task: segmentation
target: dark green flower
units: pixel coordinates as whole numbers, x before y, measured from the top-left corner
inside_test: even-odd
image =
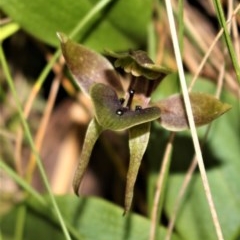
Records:
[[[143,155],[147,147],[150,134],[150,122],[156,120],[165,128],[172,131],[179,131],[188,128],[188,123],[183,100],[181,95],[175,95],[161,101],[152,106],[150,102],[151,93],[160,83],[167,74],[172,72],[168,69],[155,65],[145,52],[141,51],[130,51],[126,53],[117,54],[110,51],[105,52],[110,56],[115,59],[115,67],[119,67],[131,75],[131,80],[128,89],[124,90],[119,76],[108,60],[99,54],[85,47],[70,40],[63,33],[57,33],[61,43],[62,53],[70,70],[81,90],[91,97],[95,112],[94,117],[90,123],[87,130],[79,164],[76,171],[73,182],[73,187],[76,194],[78,194],[78,190],[84,173],[87,167],[93,147],[100,134],[106,129],[116,131],[128,130],[129,134],[130,162],[127,177],[125,200],[125,212],[129,212],[133,196],[134,186]],[[190,95],[195,123],[199,126],[210,122],[228,110],[230,106],[222,103],[210,95],[199,93],[191,93]]]

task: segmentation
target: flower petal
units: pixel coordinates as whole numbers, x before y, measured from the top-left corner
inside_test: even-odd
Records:
[[[95,111],[95,115],[98,122],[104,129],[116,130],[116,131],[120,130],[124,130],[133,126],[152,121],[160,117],[160,109],[157,107],[151,107],[143,109],[137,107],[136,110],[130,110],[123,107],[115,91],[110,87],[100,83],[96,84],[91,88],[90,93],[94,105]]]
[[[117,53],[107,50],[105,53],[111,57],[116,58],[115,65],[115,67],[119,67],[123,68],[126,72],[130,73],[134,76],[138,77],[139,76],[143,76],[149,80],[159,80],[163,79],[166,75],[172,72],[171,70],[154,64],[153,62],[144,51],[139,50],[135,51],[130,51],[126,53]]]
[[[152,125],[148,122],[131,128],[129,130],[129,138],[130,158],[130,162],[128,171],[127,176],[127,182],[125,196],[125,209],[124,214],[128,212],[129,211],[131,206],[134,193],[134,187],[139,169],[142,159],[147,147],[149,141],[150,131],[150,125]]]
[[[209,123],[223,114],[231,108],[231,106],[227,104],[223,103],[214,97],[208,94],[202,93],[195,93],[191,92],[193,93],[189,93],[194,119],[196,126],[201,126]],[[161,110],[161,117],[159,120],[162,126],[167,129],[173,131],[180,131],[188,128],[189,127],[186,113],[184,103],[183,96],[179,94],[173,95],[166,99],[160,101],[156,104]]]
[[[68,66],[75,79],[76,83],[80,86],[81,89],[87,93],[89,93],[90,87],[95,83],[103,83],[111,86],[118,92],[122,92],[123,90],[119,77],[115,71],[113,67],[108,60],[96,52],[89,49],[80,44],[75,43],[62,33],[57,33],[58,36],[61,42],[61,46],[63,55]]]
[[[75,173],[73,181],[73,187],[74,191],[78,196],[79,187],[81,183],[82,179],[86,169],[95,143],[99,136],[103,130],[101,126],[99,126],[99,125],[95,119],[93,119],[89,124],[84,141],[84,142],[79,162],[76,170]]]

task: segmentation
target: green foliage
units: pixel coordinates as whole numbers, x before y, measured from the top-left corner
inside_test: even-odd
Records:
[[[69,223],[75,231],[77,236],[76,236],[71,239],[86,240],[112,240],[114,235],[114,240],[136,240],[134,239],[144,240],[148,238],[150,224],[149,220],[136,214],[132,214],[124,217],[122,215],[123,209],[103,200],[96,198],[82,198],[80,199],[73,196],[66,195],[61,197],[56,197],[58,205],[64,217],[66,223]],[[40,207],[39,204],[32,199],[22,203],[27,206],[27,214],[23,239],[26,240],[30,240],[34,239],[39,240],[43,239],[48,240],[56,239],[61,240],[65,239],[56,221],[46,208]],[[12,228],[16,223],[17,212],[22,205],[20,203],[10,211],[7,215],[3,217],[1,222],[2,232],[8,239],[13,239],[13,233]],[[160,234],[159,240],[165,235],[165,229],[161,228]],[[175,235],[172,240],[180,240],[180,238]]]
[[[115,59],[115,68],[121,67],[125,72],[132,74],[137,80],[137,90],[132,100],[129,93],[124,92],[119,77],[108,60],[94,51],[101,51],[105,48],[117,51],[139,48],[146,44],[147,34],[147,28],[152,12],[152,0],[141,1],[137,0],[126,1],[120,0],[112,0],[104,10],[94,15],[74,38],[83,44],[79,45],[62,34],[58,34],[61,41],[62,52],[78,86],[91,97],[95,111],[95,115],[88,128],[82,150],[81,157],[73,182],[74,190],[77,194],[84,173],[86,169],[95,143],[102,131],[108,129],[116,131],[127,129],[129,133],[130,162],[127,178],[124,210],[106,201],[94,198],[77,198],[73,196],[54,197],[50,194],[53,199],[48,197],[40,198],[46,205],[40,204],[37,194],[31,193],[31,198],[17,205],[1,219],[1,227],[3,239],[14,239],[13,227],[17,224],[17,219],[21,207],[26,207],[26,220],[21,223],[25,226],[23,239],[65,239],[60,225],[65,226],[60,217],[56,219],[56,213],[61,213],[69,231],[74,239],[99,240],[115,239],[120,240],[147,239],[149,235],[150,221],[133,213],[122,217],[122,212],[129,212],[134,192],[134,186],[143,156],[146,150],[147,165],[149,163],[148,190],[151,199],[155,188],[157,171],[163,154],[168,133],[162,127],[176,131],[184,129],[188,126],[178,82],[177,73],[172,73],[169,69],[155,65],[144,51],[131,51],[119,54],[111,51],[105,53]],[[220,98],[225,104],[212,97],[217,86],[200,79],[194,87],[194,92],[200,91],[205,93],[194,93],[190,94],[195,120],[198,125],[208,124],[218,117],[230,108],[228,104],[232,106],[232,110],[214,122],[209,137],[202,150],[205,161],[208,177],[225,239],[230,240],[239,239],[240,219],[240,190],[239,186],[240,178],[240,153],[239,148],[240,138],[239,103],[234,95],[225,90]],[[56,32],[61,31],[69,34],[99,1],[95,0],[67,0],[50,1],[36,0],[0,0],[0,6],[2,11],[15,21],[4,28],[4,34],[0,35],[3,40],[16,31],[20,27],[38,39],[55,47],[59,45],[56,36]],[[215,233],[199,174],[196,172],[183,200],[174,230],[173,240],[211,240],[216,239]],[[164,199],[163,211],[169,219],[174,208],[177,195],[186,172],[194,153],[191,136],[188,132],[179,132],[175,138],[171,161],[171,170],[167,180],[166,195]],[[121,103],[120,99],[127,96],[131,106],[127,106]],[[206,127],[198,129],[200,140],[202,140]],[[165,228],[162,228],[156,239],[162,239],[165,234]],[[157,119],[162,125],[153,124],[150,136],[150,122]],[[55,198],[58,204],[51,210],[50,199],[53,203]],[[150,85],[153,92],[146,95],[146,90],[150,90]],[[19,178],[17,174],[16,181],[21,185]],[[137,111],[136,106],[144,107]],[[151,209],[151,200],[147,203]]]
[[[139,0],[125,1],[119,1],[111,0],[108,8],[104,11],[96,15],[75,38],[79,40],[86,45],[96,50],[103,50],[105,47],[116,50],[124,50],[130,48],[134,48],[146,42],[147,27],[151,14],[151,6],[152,0],[138,1]],[[21,27],[39,39],[54,46],[58,46],[58,42],[55,33],[59,31],[68,33],[69,35],[74,28],[98,1],[99,0],[90,0],[92,1],[80,0],[77,1],[73,0],[64,1],[66,0],[49,0],[47,3],[42,0],[37,0],[33,1],[29,0],[0,0],[0,7],[13,19],[21,25]]]

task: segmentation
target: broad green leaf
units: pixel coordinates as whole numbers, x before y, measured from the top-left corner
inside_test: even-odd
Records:
[[[140,165],[148,144],[150,133],[150,123],[145,123],[140,125],[139,125],[129,129],[129,140],[130,158],[130,162],[127,175],[127,181],[125,197],[125,214],[129,211],[131,206],[134,193],[134,187],[138,173]]]
[[[152,60],[148,57],[147,53],[141,50],[134,51],[130,51],[126,53],[115,53],[111,51],[107,50],[106,54],[112,57],[116,58],[115,63],[115,67],[120,67],[124,69],[126,73],[131,73],[132,75],[137,77],[142,76],[150,80],[161,80],[168,74],[172,72],[168,69],[154,64]]]
[[[104,83],[111,86],[115,88],[116,91],[121,92],[123,91],[119,78],[111,64],[108,61],[108,60],[96,52],[81,45],[76,43],[68,38],[67,36],[62,33],[57,33],[58,36],[61,42],[62,53],[69,68],[74,77],[76,82],[83,91],[89,93],[91,86],[95,83]]]
[[[99,136],[103,130],[101,126],[99,126],[99,125],[95,119],[93,119],[89,124],[85,137],[84,142],[81,153],[80,159],[76,170],[75,173],[73,181],[73,187],[74,191],[78,196],[79,187],[81,183],[82,179],[88,165],[93,148]]]
[[[232,107],[228,104],[223,103],[214,97],[208,94],[191,92],[189,95],[191,103],[194,119],[196,126],[201,126],[209,123],[223,114]],[[161,111],[161,117],[159,120],[162,126],[167,129],[173,131],[180,131],[188,128],[188,122],[186,112],[182,95],[177,94],[169,97],[158,102],[157,105]]]
[[[124,130],[129,128],[143,123],[152,121],[160,117],[160,111],[158,107],[152,107],[140,109],[133,110],[124,108],[121,103],[115,91],[110,87],[100,83],[93,86],[90,91],[91,98],[95,109],[95,115],[98,122],[104,129],[116,130],[117,131]]]
[[[134,48],[138,47],[146,42],[147,27],[151,17],[152,5],[152,0],[138,1],[140,0],[122,1],[116,1],[112,0],[106,10],[96,15],[84,29],[79,34],[76,38],[86,45],[96,50],[102,50],[107,47],[116,50],[124,50],[130,48]],[[98,0],[77,0],[79,1],[71,0],[66,1],[64,0],[51,0],[47,1],[39,0],[0,0],[0,8],[15,21],[25,30],[37,38],[45,42],[54,46],[58,46],[58,44],[55,33],[59,31],[69,34],[74,28],[87,14],[95,4],[99,2]]]
[[[80,198],[70,195],[56,197],[57,202],[64,219],[78,234],[78,238],[74,237],[71,239],[86,240],[144,240],[148,239],[150,228],[150,220],[136,214],[130,214],[124,217],[122,215],[123,209],[113,204],[98,198]],[[24,240],[40,239],[49,240],[55,239],[60,240],[65,240],[59,225],[50,213],[49,209],[43,208],[36,201],[31,200],[26,202],[27,212],[24,228]],[[20,206],[16,206],[12,211],[1,219],[1,227],[3,239],[8,239],[4,237],[13,238],[14,233],[13,226],[15,226],[17,217],[17,212]],[[164,227],[158,228],[159,236],[156,240],[163,239],[167,230]],[[181,240],[175,234],[171,240]]]

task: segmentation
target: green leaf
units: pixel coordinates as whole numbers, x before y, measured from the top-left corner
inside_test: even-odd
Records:
[[[100,83],[96,84],[91,88],[90,93],[94,105],[95,111],[95,115],[98,122],[104,129],[116,130],[117,131],[124,130],[129,128],[143,123],[152,121],[160,117],[160,109],[157,107],[151,107],[143,109],[131,110],[123,107],[115,91],[110,87]]]
[[[112,66],[108,61],[108,60],[96,52],[87,48],[80,44],[78,44],[71,40],[65,35],[62,33],[57,33],[58,36],[61,42],[62,53],[69,68],[74,77],[76,82],[84,92],[89,93],[90,87],[95,83],[104,83],[113,87],[119,92],[123,91],[119,78],[116,73]]]
[[[130,158],[130,162],[127,175],[127,182],[125,196],[125,214],[129,211],[131,206],[134,193],[134,187],[138,173],[140,165],[148,144],[150,133],[150,123],[145,123],[140,125],[139,125],[129,129],[129,138]]]
[[[136,214],[132,214],[122,217],[123,209],[113,204],[98,198],[77,198],[71,195],[55,197],[66,222],[78,233],[78,240],[129,240],[143,240],[148,239],[150,228],[150,220]],[[63,240],[65,239],[57,222],[53,218],[49,211],[49,209],[41,207],[36,201],[28,201],[24,203],[27,207],[27,212],[24,233],[24,240],[40,239],[49,240],[55,239],[59,240]],[[13,227],[16,223],[17,212],[20,206],[17,206],[9,213],[1,218],[1,232],[4,240],[6,236],[13,238],[14,232]],[[163,239],[167,230],[164,227],[158,228],[159,236],[156,240]],[[175,234],[171,240],[181,240]],[[44,199],[48,202],[48,197]],[[77,239],[75,237],[71,239]]]
[[[171,70],[154,64],[152,60],[148,57],[147,53],[141,50],[134,51],[130,51],[126,53],[116,53],[108,50],[107,49],[106,54],[112,57],[116,58],[115,65],[115,67],[120,67],[124,69],[126,73],[131,73],[132,75],[137,77],[142,76],[150,80],[161,80],[168,74],[172,72]]]
[[[191,92],[189,95],[191,103],[194,119],[196,126],[201,126],[209,123],[223,114],[232,107],[228,104],[223,103],[214,97],[208,94]],[[180,131],[188,128],[188,122],[186,112],[182,95],[177,94],[169,97],[158,102],[157,105],[161,111],[161,117],[159,120],[162,126],[167,129],[173,131]]]
[[[82,179],[88,165],[92,151],[96,141],[103,130],[101,126],[99,126],[99,125],[95,119],[93,119],[89,124],[84,141],[80,158],[74,177],[73,182],[73,186],[74,192],[78,195],[79,186],[80,186]]]
[[[130,1],[111,1],[107,9],[96,15],[92,21],[80,32],[76,38],[86,45],[96,50],[102,50],[107,47],[116,50],[121,50],[138,47],[146,42],[147,27],[151,17],[152,5],[152,0],[138,1],[140,0],[132,0]],[[66,1],[64,0],[50,0],[47,2],[40,0],[1,0],[0,5],[1,9],[21,26],[25,30],[37,38],[45,42],[54,46],[59,46],[55,34],[57,31],[66,32],[68,35],[74,28],[87,14],[94,5],[100,1],[94,0],[77,0],[79,1],[71,0]]]

